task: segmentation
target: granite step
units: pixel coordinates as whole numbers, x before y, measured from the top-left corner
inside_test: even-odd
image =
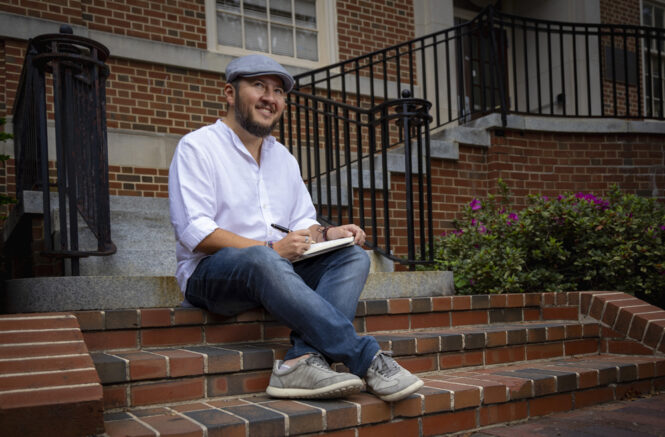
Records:
[[[272,341],[192,344],[172,348],[159,347],[91,353],[104,389],[106,409],[122,408],[211,397],[242,395],[265,392],[274,360],[283,358],[290,345],[288,339]],[[433,330],[386,332],[374,335],[383,351],[390,351],[400,364],[414,373],[421,373],[466,367],[487,366],[508,363],[600,353],[599,327],[598,323],[562,322],[548,322],[465,327]],[[343,365],[337,364],[337,371],[349,371]]]
[[[387,403],[370,394],[363,392],[343,399],[318,401],[273,399],[264,395],[199,399],[191,401],[107,412],[105,416],[106,433],[111,437],[124,435],[143,436],[176,435],[201,436],[253,436],[262,435],[273,436],[329,433],[337,435],[380,435],[430,436],[476,430],[493,425],[518,421],[665,389],[665,357],[622,356],[609,354],[598,354],[590,356],[552,359],[545,361],[502,365],[489,368],[462,369],[455,371],[437,371],[422,375],[425,384],[418,392],[399,402]]]

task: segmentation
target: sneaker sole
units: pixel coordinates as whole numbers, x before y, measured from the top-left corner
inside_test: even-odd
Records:
[[[290,388],[280,388],[268,386],[265,392],[272,397],[279,398],[294,398],[309,399],[336,398],[343,397],[360,392],[364,384],[360,381],[344,381],[334,384],[316,389]]]
[[[418,380],[409,386],[403,389],[398,392],[384,395],[380,395],[377,393],[372,391],[372,393],[379,397],[382,400],[386,402],[392,402],[397,401],[403,399],[407,397],[421,388],[424,384],[423,380]]]

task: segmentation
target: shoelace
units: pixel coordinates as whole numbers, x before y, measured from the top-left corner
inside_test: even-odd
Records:
[[[315,366],[325,369],[330,369],[330,367],[325,359],[320,355],[316,354],[313,354],[306,360],[310,363]]]
[[[384,376],[388,378],[394,375],[400,371],[400,367],[398,365],[390,356],[392,354],[385,352],[380,352],[374,360],[373,364],[376,368],[377,372]]]

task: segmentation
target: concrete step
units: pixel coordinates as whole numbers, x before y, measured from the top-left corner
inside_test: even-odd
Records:
[[[383,189],[383,159],[381,155],[373,157],[374,173],[370,172],[370,157],[365,157],[362,162],[363,174],[362,180],[364,189],[370,189],[372,177],[374,181],[374,189],[379,190]],[[459,159],[459,151],[458,144],[454,141],[431,139],[430,144],[430,158],[435,159],[450,159],[455,160]],[[391,148],[386,155],[386,167],[388,171],[387,179],[390,184],[390,173],[405,173],[405,166],[404,145]],[[341,198],[341,205],[349,206],[348,195],[348,178],[345,167],[340,173]],[[332,171],[330,174],[331,204],[337,204],[337,171]],[[352,189],[360,189],[358,163],[351,165]],[[412,172],[418,175],[418,155],[417,146],[414,142],[411,155]],[[321,198],[323,203],[328,203],[328,197],[327,193],[328,181],[326,176],[321,177]],[[312,186],[312,200],[318,204],[318,181],[314,180]],[[425,157],[423,153],[423,170],[426,164],[424,160]]]
[[[189,435],[295,435],[337,431],[357,435],[373,434],[419,436],[429,436],[475,430],[490,425],[513,422],[617,399],[663,388],[662,380],[665,373],[665,358],[600,354],[573,358],[562,358],[536,363],[502,365],[490,368],[453,371],[436,371],[421,376],[425,384],[418,392],[399,402],[387,403],[368,393],[359,393],[340,400],[311,401],[307,400],[277,400],[264,395],[245,397],[198,399],[188,402],[105,413],[106,431],[110,437],[124,435],[140,435],[155,436],[178,432]]]
[[[0,294],[0,312],[15,313],[91,310],[110,310],[128,308],[144,308],[177,307],[182,303],[183,298],[172,272],[167,275],[140,275],[133,264],[134,254],[125,251],[118,254],[113,258],[91,258],[87,264],[81,266],[82,269],[96,269],[97,276],[23,278],[6,281],[4,292]],[[382,272],[372,271],[369,275],[362,294],[364,299],[381,298],[404,298],[452,295],[454,291],[452,272],[425,271],[421,272]],[[144,269],[150,263],[157,264],[156,270],[165,267],[158,264],[163,259],[174,255],[169,251],[163,251],[162,255],[147,259],[137,267]],[[123,270],[120,275],[110,276],[112,270]],[[372,265],[375,270],[379,261],[374,260]]]

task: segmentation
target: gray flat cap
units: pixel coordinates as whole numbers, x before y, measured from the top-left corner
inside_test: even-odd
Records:
[[[284,89],[287,93],[291,91],[294,84],[294,80],[292,76],[284,67],[274,60],[267,56],[259,54],[253,54],[233,59],[227,66],[225,74],[227,82],[231,82],[237,78],[242,77],[251,77],[267,75],[275,75],[280,77],[283,83]]]

